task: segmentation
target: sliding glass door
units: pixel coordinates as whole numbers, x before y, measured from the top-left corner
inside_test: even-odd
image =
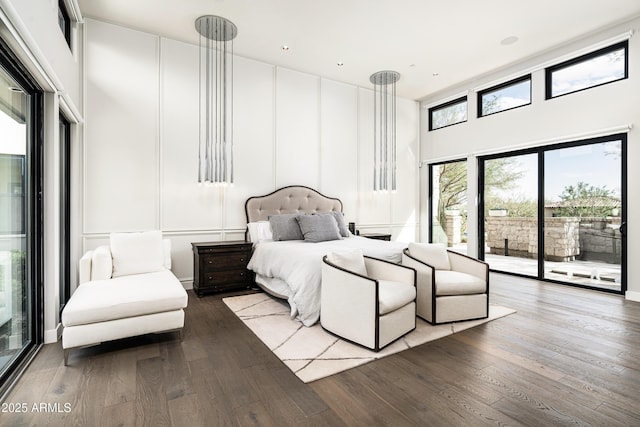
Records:
[[[521,275],[537,276],[538,218],[538,194],[537,190],[538,176],[537,153],[520,153],[488,159],[484,162],[482,178],[483,198],[483,208],[481,214],[484,227],[484,248],[485,260],[490,263],[491,268],[498,271],[518,271]]]
[[[624,264],[626,248],[624,235],[626,224],[625,206],[626,172],[626,134],[536,148],[518,152],[483,157],[479,159],[480,183],[479,188],[480,212],[480,256],[489,263],[491,270],[539,278],[579,286],[622,293],[626,290]]]
[[[623,223],[622,192],[622,163],[623,143],[621,139],[614,138],[585,145],[572,146],[545,151],[544,155],[545,187],[545,211],[544,230],[545,242],[544,277],[599,288],[621,291],[622,271],[622,235],[620,229]]]
[[[41,341],[41,287],[42,265],[41,246],[42,232],[41,199],[41,120],[41,93],[27,77],[24,71],[6,48],[0,43],[0,284],[0,393],[17,371],[17,367]]]

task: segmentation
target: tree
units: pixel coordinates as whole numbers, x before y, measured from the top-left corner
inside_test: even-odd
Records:
[[[581,181],[574,185],[569,185],[564,188],[560,196],[561,201],[557,211],[557,216],[572,217],[605,217],[612,214],[612,209],[616,207],[619,203],[619,199],[613,197],[613,192],[604,186],[597,187]]]
[[[446,226],[445,209],[460,209],[463,216],[463,223],[466,223],[467,183],[467,165],[465,161],[441,164],[437,166],[434,176],[438,193],[437,211],[433,213],[442,228],[446,233]],[[497,199],[495,195],[496,191],[512,189],[525,173],[519,169],[519,165],[515,158],[500,158],[490,160],[485,162],[485,186],[488,190],[486,194],[485,209],[494,205],[486,201]]]

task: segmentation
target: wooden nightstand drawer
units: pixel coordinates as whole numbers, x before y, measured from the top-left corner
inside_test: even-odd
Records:
[[[205,271],[209,271],[224,270],[242,267],[247,267],[249,253],[243,252],[233,253],[217,255],[202,255],[200,260],[201,266]]]
[[[249,271],[245,269],[241,270],[229,270],[207,273],[200,277],[200,283],[202,287],[217,286],[227,284],[242,283],[246,281],[249,276]]]
[[[252,283],[252,273],[246,269],[251,253],[252,247],[251,243],[240,241],[224,241],[226,242],[192,243],[194,255],[194,291],[200,296],[207,292],[218,292],[249,288]]]

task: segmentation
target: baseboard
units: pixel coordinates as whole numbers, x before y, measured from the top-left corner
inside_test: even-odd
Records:
[[[625,295],[625,299],[632,301],[639,302],[640,302],[640,292],[632,291],[626,291]]]
[[[186,290],[193,289],[193,280],[181,280],[181,282],[183,286]]]
[[[44,335],[44,343],[47,344],[54,343],[58,341],[62,334],[62,327],[61,323],[58,323],[55,329],[49,330],[45,330]]]

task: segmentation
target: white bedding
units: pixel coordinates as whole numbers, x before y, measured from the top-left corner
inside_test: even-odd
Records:
[[[356,236],[352,236],[346,239],[314,243],[299,240],[289,241],[264,241],[256,244],[247,268],[257,273],[256,281],[263,286],[269,287],[269,282],[275,282],[281,284],[285,282],[290,286],[286,296],[291,308],[291,318],[295,317],[306,326],[311,326],[319,320],[320,308],[320,294],[322,259],[328,252],[352,248],[360,248],[365,255],[397,263],[401,261],[402,251],[408,244],[399,242],[390,242]],[[281,295],[285,294],[281,286],[274,293]]]

